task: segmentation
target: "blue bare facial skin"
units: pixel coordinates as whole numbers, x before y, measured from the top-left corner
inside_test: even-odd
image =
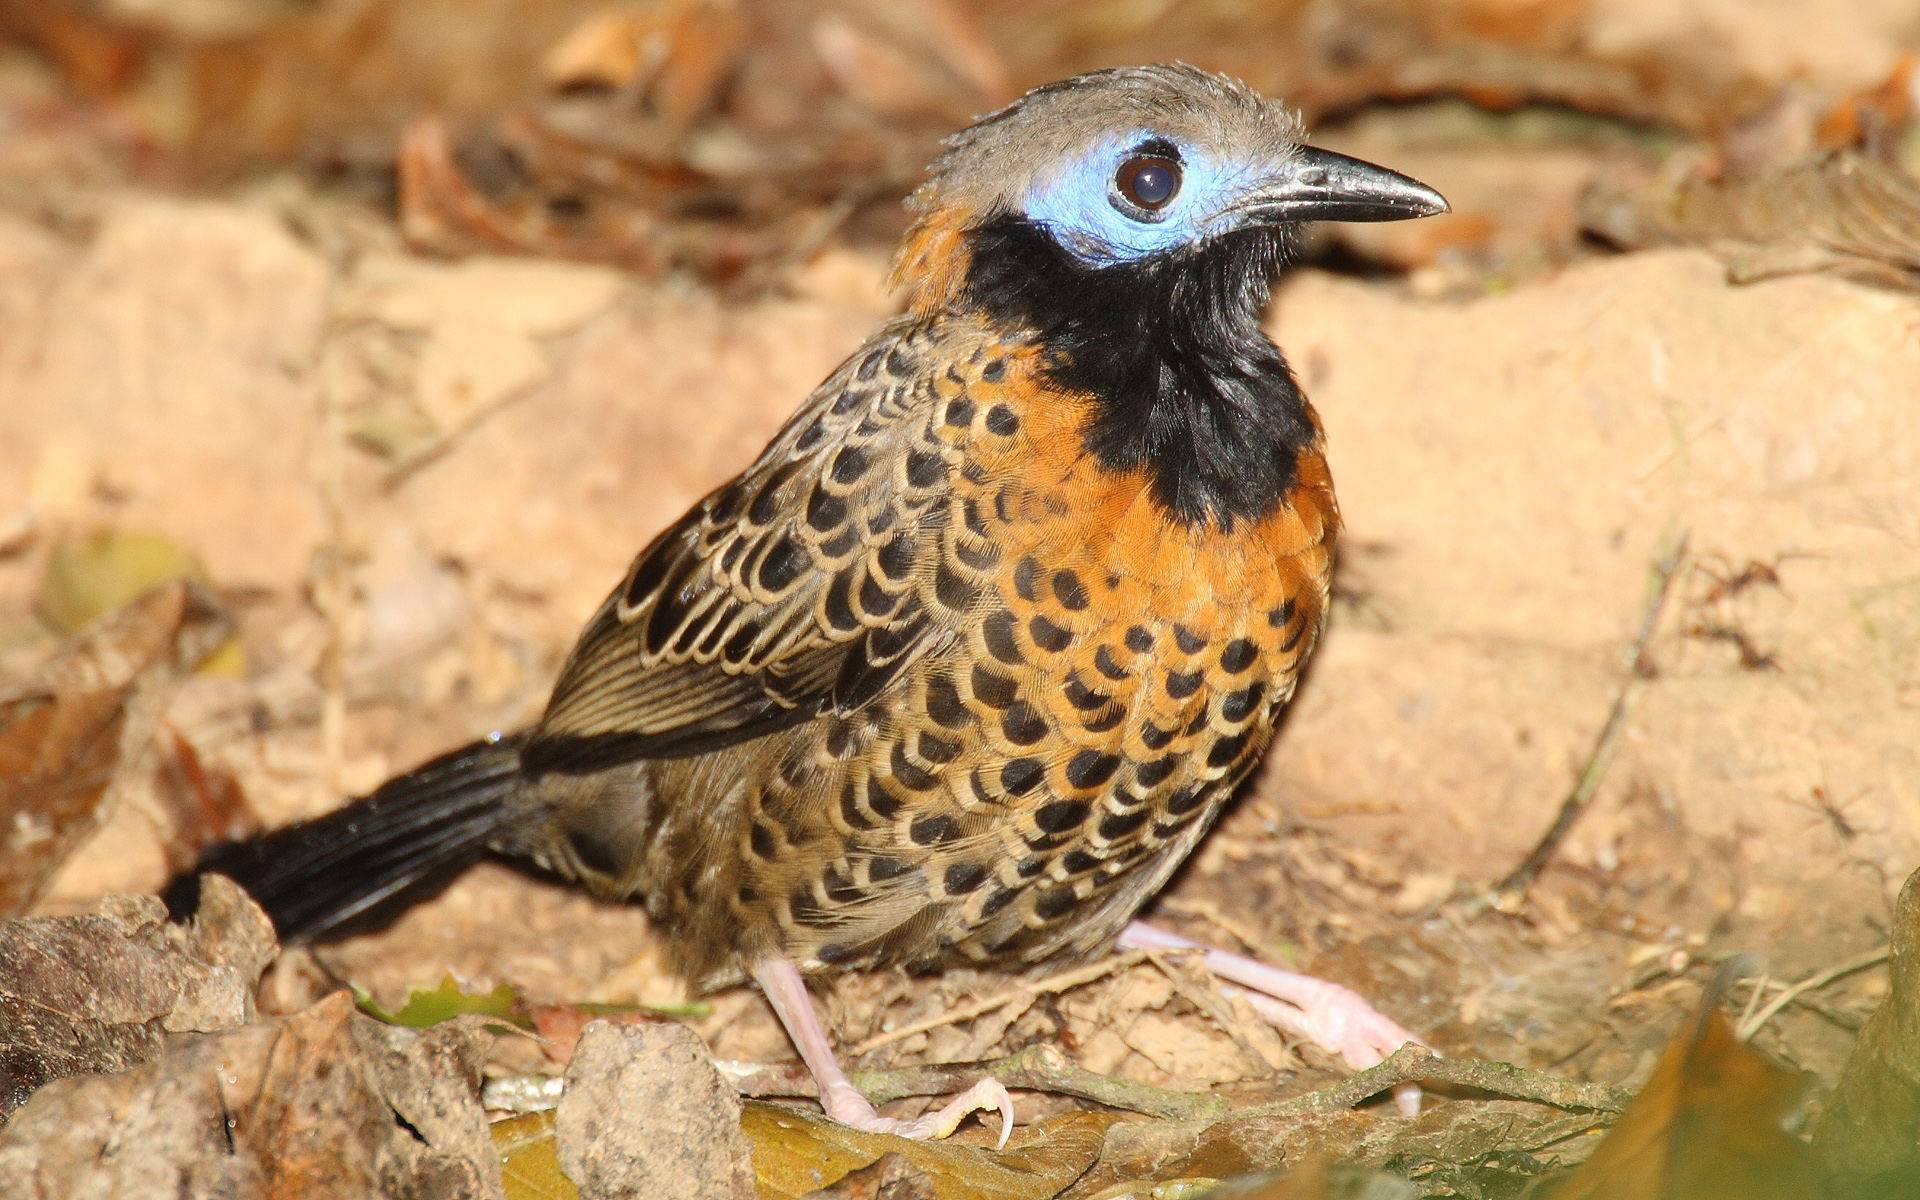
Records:
[[[1096,266],[1135,262],[1215,237],[1236,227],[1244,217],[1236,208],[1250,197],[1261,174],[1244,163],[1216,163],[1203,154],[1144,129],[1101,144],[1033,188],[1023,214],[1084,262]]]

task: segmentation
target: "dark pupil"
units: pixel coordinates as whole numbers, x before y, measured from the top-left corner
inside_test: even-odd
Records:
[[[1178,183],[1173,165],[1160,161],[1150,161],[1129,168],[1125,188],[1129,199],[1146,208],[1157,208],[1165,204],[1172,196]]]

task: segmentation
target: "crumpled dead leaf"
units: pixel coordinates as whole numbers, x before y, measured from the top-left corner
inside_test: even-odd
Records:
[[[75,1075],[122,1070],[160,1055],[169,1032],[208,1032],[239,1027],[253,1018],[253,987],[277,949],[270,921],[237,886],[222,877],[208,879],[195,920],[185,926],[167,925],[165,907],[151,896],[107,896],[96,915],[30,918],[0,924],[0,1119],[16,1109],[47,1081]]]
[[[0,918],[26,911],[63,863],[106,818],[139,759],[176,684],[228,638],[229,622],[218,601],[200,585],[177,581],[161,586],[81,631],[25,685],[0,691]]]
[[[486,1035],[464,1022],[446,1023],[422,1033],[381,1024],[359,1013],[343,991],[282,1022],[257,1024],[182,1043],[159,1057],[120,1073],[60,1079],[42,1088],[0,1133],[0,1194],[31,1200],[89,1194],[164,1197],[231,1195],[283,1200],[315,1195],[404,1196],[483,1200],[503,1196],[499,1162],[477,1096]]]
[[[1710,991],[1707,1008],[1666,1049],[1651,1078],[1589,1160],[1576,1171],[1541,1193],[1555,1200],[1798,1200],[1814,1197],[1813,1160],[1805,1145],[1782,1129],[1781,1121],[1803,1092],[1805,1081],[1739,1041]]]

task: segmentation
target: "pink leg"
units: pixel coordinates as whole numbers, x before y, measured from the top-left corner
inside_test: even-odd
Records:
[[[1371,1067],[1408,1042],[1420,1043],[1419,1038],[1379,1012],[1349,988],[1309,976],[1284,971],[1238,955],[1212,949],[1136,920],[1123,929],[1117,944],[1122,949],[1163,950],[1205,949],[1204,963],[1216,976],[1244,986],[1247,1000],[1262,1017],[1282,1031],[1336,1053],[1355,1071]],[[1412,1116],[1419,1112],[1420,1092],[1417,1083],[1396,1086],[1395,1100],[1402,1111]]]
[[[983,1079],[939,1110],[911,1122],[879,1116],[870,1102],[852,1085],[840,1067],[817,1016],[801,974],[790,960],[777,956],[761,959],[751,971],[819,1086],[821,1103],[830,1117],[863,1131],[892,1133],[915,1139],[948,1137],[971,1112],[999,1110],[1004,1121],[997,1148],[1004,1148],[1013,1127],[1013,1105],[1008,1091],[997,1080]]]

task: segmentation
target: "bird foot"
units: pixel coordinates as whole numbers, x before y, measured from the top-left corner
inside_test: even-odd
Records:
[[[1227,990],[1243,994],[1258,1014],[1281,1031],[1338,1055],[1353,1070],[1364,1070],[1376,1065],[1408,1042],[1425,1045],[1420,1038],[1380,1012],[1353,990],[1335,983],[1275,968],[1251,959],[1210,948],[1140,922],[1133,922],[1120,934],[1119,946],[1127,949],[1204,950],[1204,963],[1216,976],[1241,986]],[[1418,1084],[1402,1083],[1394,1088],[1395,1103],[1405,1115],[1417,1115],[1422,1101]]]
[[[984,1078],[940,1109],[911,1121],[881,1117],[866,1097],[853,1086],[838,1063],[796,965],[783,956],[767,956],[753,965],[751,972],[817,1082],[822,1106],[830,1117],[859,1130],[894,1134],[920,1140],[948,1137],[970,1113],[997,1110],[1002,1116],[1002,1127],[996,1149],[1003,1149],[1014,1127],[1013,1101],[1000,1081]]]
[[[823,1088],[821,1101],[829,1116],[851,1127],[869,1132],[889,1133],[916,1140],[944,1138],[952,1134],[966,1117],[975,1112],[1000,1112],[1003,1126],[995,1149],[1004,1149],[1014,1124],[1012,1099],[1006,1088],[997,1080],[983,1079],[939,1109],[911,1121],[880,1116],[864,1095],[847,1083]]]

